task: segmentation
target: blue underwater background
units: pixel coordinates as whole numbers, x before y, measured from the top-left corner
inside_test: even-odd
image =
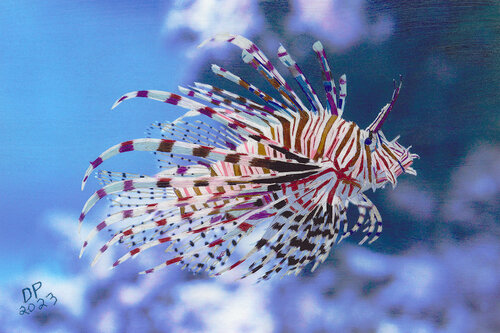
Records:
[[[493,1],[433,1],[323,0],[255,1],[245,0],[139,1],[48,1],[5,0],[0,2],[0,190],[2,238],[0,245],[0,332],[477,332],[500,332],[500,150],[499,139],[500,5]],[[397,186],[367,194],[380,210],[385,225],[382,237],[371,245],[358,246],[359,234],[333,248],[327,261],[315,271],[256,284],[227,277],[212,279],[180,270],[177,266],[146,276],[136,274],[160,261],[150,256],[140,257],[111,271],[107,268],[123,249],[117,247],[97,266],[90,267],[91,253],[78,260],[83,235],[107,213],[104,202],[84,222],[86,229],[78,236],[77,221],[84,202],[99,186],[93,176],[85,192],[80,192],[80,182],[88,163],[111,145],[141,136],[152,121],[171,121],[184,113],[181,108],[145,100],[133,100],[110,112],[111,104],[125,92],[146,89],[177,91],[177,85],[188,85],[196,80],[233,90],[232,86],[210,72],[210,63],[218,63],[268,91],[272,89],[240,59],[240,51],[230,44],[196,49],[197,44],[219,32],[242,34],[260,46],[283,75],[286,71],[275,57],[280,42],[293,55],[318,92],[322,92],[320,70],[311,46],[317,39],[322,41],[335,77],[348,74],[348,94],[344,117],[366,127],[390,98],[393,78],[403,75],[403,90],[383,129],[389,140],[401,133],[400,142],[422,157],[413,164],[419,176],[402,175]],[[158,168],[151,154],[135,152],[106,161],[106,169],[153,174]],[[19,314],[33,302],[32,313]]]

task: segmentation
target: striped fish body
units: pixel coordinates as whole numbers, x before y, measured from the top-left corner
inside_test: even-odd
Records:
[[[142,273],[150,273],[174,263],[196,272],[205,270],[216,276],[241,265],[248,269],[242,276],[254,275],[266,279],[280,272],[284,274],[299,273],[308,263],[313,263],[313,270],[326,259],[332,246],[361,228],[366,233],[360,243],[377,239],[382,230],[381,218],[377,209],[364,193],[368,190],[380,188],[389,183],[396,185],[397,177],[403,173],[416,174],[411,165],[417,156],[394,140],[386,140],[381,128],[399,93],[401,83],[395,87],[392,98],[366,130],[342,118],[346,96],[346,76],[341,76],[338,93],[323,49],[319,41],[313,45],[323,73],[326,105],[322,103],[298,66],[282,46],[278,49],[278,57],[298,83],[310,106],[306,106],[266,57],[253,43],[240,36],[221,35],[211,39],[231,42],[242,49],[242,59],[264,77],[279,93],[281,100],[276,99],[238,76],[216,65],[211,66],[214,73],[245,88],[257,98],[259,102],[207,84],[196,83],[191,87],[179,89],[186,97],[172,93],[152,90],[131,92],[121,97],[113,107],[130,98],[144,97],[188,109],[184,116],[171,123],[153,124],[152,129],[157,133],[151,137],[123,142],[108,149],[92,162],[84,176],[82,190],[91,172],[107,159],[117,154],[132,151],[152,151],[157,155],[162,171],[152,176],[101,171],[99,175],[104,186],[88,199],[80,216],[80,225],[91,208],[102,198],[109,197],[118,211],[102,221],[90,232],[82,248],[81,255],[91,240],[103,229],[114,230],[111,239],[102,246],[94,259],[94,264],[114,243],[126,243],[131,249],[115,262],[115,266],[153,247],[164,246],[168,256],[156,266]],[[239,242],[260,231],[258,240],[246,254],[232,256]],[[349,227],[346,214],[349,204],[356,206],[359,214],[358,220]],[[197,120],[197,116],[205,117],[204,121]]]

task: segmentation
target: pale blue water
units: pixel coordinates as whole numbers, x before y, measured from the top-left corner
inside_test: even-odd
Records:
[[[500,149],[498,142],[498,36],[493,27],[499,19],[497,9],[485,2],[469,2],[451,7],[441,1],[431,6],[418,3],[397,5],[361,1],[343,9],[340,1],[331,1],[329,8],[298,1],[269,3],[240,2],[242,13],[230,3],[211,6],[212,2],[182,2],[152,1],[64,2],[1,1],[0,6],[0,142],[0,218],[3,234],[0,250],[0,332],[59,331],[63,332],[208,331],[258,332],[369,331],[387,332],[424,331],[462,332],[500,330],[498,296],[500,292],[500,229],[499,225]],[[357,247],[353,240],[339,245],[318,271],[254,286],[187,274],[175,267],[146,278],[136,275],[139,265],[135,262],[108,273],[105,266],[90,269],[90,254],[78,261],[77,219],[84,201],[99,187],[93,176],[85,192],[80,192],[80,182],[88,163],[109,147],[121,141],[142,137],[151,122],[177,119],[183,110],[150,101],[130,101],[110,112],[113,101],[128,91],[147,89],[176,91],[177,85],[200,81],[231,88],[208,71],[213,61],[270,90],[255,73],[241,63],[237,48],[198,50],[193,47],[215,28],[244,33],[260,45],[283,74],[275,55],[280,41],[295,57],[322,97],[319,67],[310,46],[321,38],[336,77],[348,73],[348,93],[345,117],[366,127],[392,94],[392,79],[403,73],[404,84],[398,103],[384,126],[388,138],[401,134],[400,142],[422,157],[413,165],[419,176],[402,176],[396,191],[388,188],[369,196],[381,211],[385,228],[381,239],[370,246]],[[59,302],[27,315],[18,315],[23,303],[22,289],[38,281],[43,283],[40,293],[56,295]],[[106,169],[151,173],[157,168],[149,153],[130,153],[106,162]],[[91,225],[106,213],[104,204],[85,222]]]

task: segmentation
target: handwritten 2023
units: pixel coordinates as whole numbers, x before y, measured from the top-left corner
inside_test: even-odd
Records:
[[[52,305],[54,305],[57,303],[57,299],[51,292],[47,294],[44,298],[38,298],[38,291],[42,288],[42,283],[39,281],[33,284],[30,289],[29,287],[23,289],[22,292],[25,305],[34,295],[35,300],[27,305],[27,307],[21,305],[19,313],[20,315],[29,314],[34,311],[36,307],[35,303],[37,303],[39,311],[43,309],[43,307],[49,307],[45,303],[45,301],[49,302],[53,302]],[[29,292],[29,298],[27,296]],[[33,289],[33,294],[32,292]]]

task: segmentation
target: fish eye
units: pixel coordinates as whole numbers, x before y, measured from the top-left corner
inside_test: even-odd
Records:
[[[370,146],[372,143],[373,132],[369,131],[368,132],[368,137],[365,139],[364,144],[368,146]]]

